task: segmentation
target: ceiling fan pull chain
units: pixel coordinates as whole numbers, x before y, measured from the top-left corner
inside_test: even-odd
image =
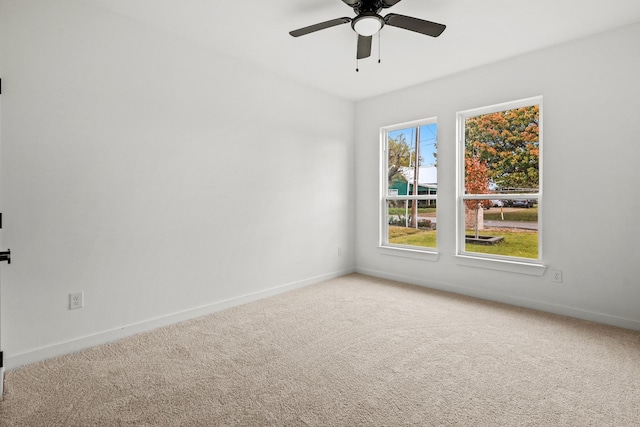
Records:
[[[356,72],[359,72],[359,61],[360,60],[356,59]]]
[[[381,39],[380,30],[378,33],[378,62],[380,65],[381,61]]]

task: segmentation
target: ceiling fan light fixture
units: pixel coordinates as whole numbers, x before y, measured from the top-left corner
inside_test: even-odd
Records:
[[[384,21],[382,17],[376,14],[362,14],[352,21],[352,27],[356,33],[362,36],[371,36],[377,33],[384,25]]]

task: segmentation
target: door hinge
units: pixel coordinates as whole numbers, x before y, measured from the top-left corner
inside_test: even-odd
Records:
[[[11,253],[10,249],[7,249],[7,251],[4,251],[0,252],[0,262],[5,261],[7,261],[9,265],[11,262]]]

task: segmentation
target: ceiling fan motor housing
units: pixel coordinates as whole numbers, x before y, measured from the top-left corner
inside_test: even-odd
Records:
[[[342,0],[346,3],[353,8],[358,15],[370,12],[376,13],[380,12],[384,8],[388,8],[394,5],[401,0]]]

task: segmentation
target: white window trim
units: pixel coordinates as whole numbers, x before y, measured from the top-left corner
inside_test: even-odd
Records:
[[[396,256],[413,259],[431,261],[437,261],[439,257],[439,253],[436,248],[404,245],[388,243],[387,240],[388,233],[387,202],[393,200],[437,200],[437,195],[420,195],[388,196],[388,189],[387,175],[388,165],[388,133],[398,130],[438,123],[436,115],[428,118],[401,123],[380,128],[380,171],[379,175],[380,179],[380,189],[379,230],[378,247],[379,253],[383,255]]]
[[[543,223],[542,219],[543,205],[543,117],[543,96],[536,96],[528,98],[461,111],[456,114],[456,181],[456,198],[457,202],[456,211],[456,263],[460,265],[513,272],[540,276],[544,274],[546,267],[543,263],[543,243],[542,238]],[[483,200],[496,198],[495,196],[483,194],[479,195],[473,195],[465,194],[464,167],[465,119],[491,113],[524,107],[539,105],[539,190],[537,194],[525,194],[509,195],[508,199],[536,199],[538,203],[538,259],[533,259],[505,256],[497,256],[465,251],[464,200]]]
[[[489,256],[483,257],[464,255],[459,254],[455,256],[455,261],[457,265],[509,272],[517,273],[536,276],[541,276],[545,273],[547,266],[542,264],[531,262],[524,262],[514,261],[519,258],[502,259],[494,258]]]

